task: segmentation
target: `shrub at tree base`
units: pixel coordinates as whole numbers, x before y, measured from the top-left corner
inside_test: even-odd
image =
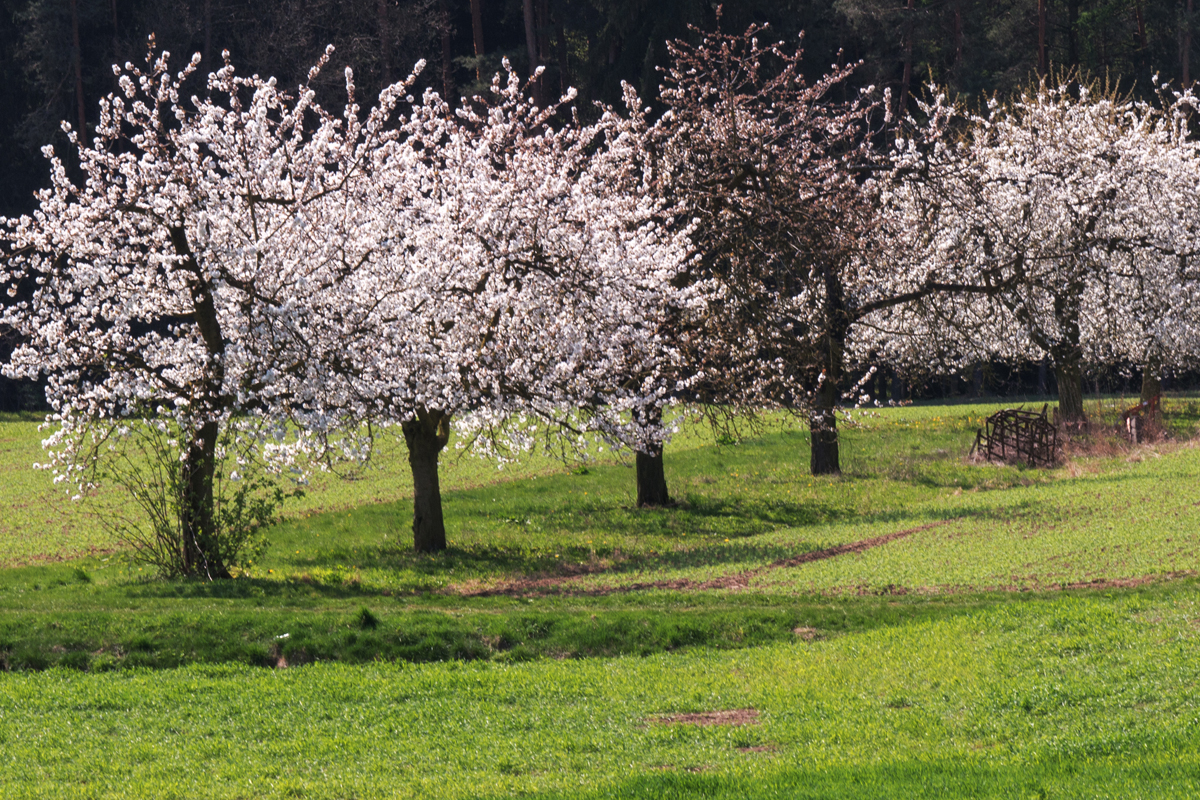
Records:
[[[215,552],[226,568],[247,568],[260,559],[268,545],[266,531],[279,521],[279,511],[285,499],[304,495],[297,487],[285,493],[279,476],[271,473],[247,443],[248,435],[227,430],[218,442],[212,490],[201,497],[194,496],[178,446],[179,429],[165,423],[144,420],[121,427],[112,437],[113,448],[104,460],[104,479],[119,485],[134,502],[137,513],[129,513],[124,506],[113,504],[99,514],[118,542],[129,550],[131,560],[150,566],[160,577],[171,578],[194,574],[213,579],[214,565],[204,560],[208,552]],[[207,502],[212,504],[201,511],[210,520],[212,541],[201,542],[194,555],[188,553],[187,511]],[[190,569],[193,557],[202,559]]]

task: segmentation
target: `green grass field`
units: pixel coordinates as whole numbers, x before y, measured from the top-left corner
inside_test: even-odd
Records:
[[[124,559],[85,504],[72,504],[28,467],[39,456],[36,422],[0,421],[0,504],[0,664],[0,797],[1046,797],[1181,798],[1200,795],[1200,450],[1191,444],[1200,415],[1195,400],[1175,398],[1167,406],[1172,439],[1152,447],[1129,447],[1099,440],[1054,471],[972,464],[963,459],[981,421],[996,405],[920,406],[865,413],[843,434],[843,476],[815,479],[807,475],[807,436],[778,419],[739,443],[718,444],[701,428],[689,428],[667,450],[668,481],[679,507],[635,510],[632,468],[609,456],[578,470],[542,458],[502,470],[450,454],[442,481],[451,549],[434,557],[412,554],[404,452],[391,446],[358,481],[320,476],[304,500],[288,508],[265,558],[237,580],[216,584],[154,581]]]

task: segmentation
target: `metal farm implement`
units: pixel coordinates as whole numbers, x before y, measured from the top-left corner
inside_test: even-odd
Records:
[[[1023,462],[1033,467],[1051,467],[1057,462],[1058,450],[1057,428],[1047,419],[1047,406],[1043,405],[1042,411],[1038,413],[1022,409],[1004,409],[988,417],[985,429],[980,429],[970,453],[977,453],[988,461]]]

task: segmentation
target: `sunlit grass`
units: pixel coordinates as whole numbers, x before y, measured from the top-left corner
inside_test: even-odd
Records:
[[[357,481],[322,475],[276,530],[266,559],[233,582],[156,581],[119,558],[81,506],[52,500],[46,476],[24,467],[38,456],[36,427],[28,421],[0,422],[0,463],[13,509],[1,523],[4,563],[39,562],[0,570],[0,671],[0,796],[7,797],[777,797],[1188,797],[1200,793],[1200,605],[1196,599],[1200,522],[1193,492],[1200,454],[1189,442],[1200,412],[1185,399],[1172,412],[1173,441],[1138,449],[1105,441],[1055,471],[970,463],[964,458],[978,426],[998,405],[913,406],[863,413],[843,431],[843,476],[810,477],[806,433],[777,418],[737,443],[691,427],[667,449],[667,473],[676,508],[633,509],[633,469],[610,456],[577,469],[539,458],[499,471],[485,462],[449,458],[442,477],[451,548],[437,556],[412,553],[409,491],[402,449],[392,444]],[[673,714],[753,710],[751,724],[703,726],[659,721]],[[913,530],[880,546],[789,566],[782,563],[809,552]]]
[[[273,671],[234,666],[92,675],[57,670],[0,679],[0,737],[4,754],[0,791],[6,798],[88,796],[119,797],[632,797],[694,796],[713,797],[1188,797],[1200,787],[1200,660],[1196,659],[1198,606],[1192,589],[1109,598],[1098,595],[1052,597],[838,636],[728,652],[700,651],[640,658],[538,661],[526,664],[324,665]],[[757,712],[752,724],[703,726],[654,722],[668,715],[741,709]]]
[[[576,580],[577,589],[671,580],[703,581],[760,568],[789,556],[934,523],[946,524],[863,554],[757,576],[754,581],[792,591],[858,591],[900,586],[914,589],[1038,585],[1129,577],[1195,569],[1195,509],[1186,498],[1189,478],[1197,470],[1196,451],[1174,444],[1078,461],[1052,472],[966,462],[975,429],[998,405],[957,404],[858,411],[855,423],[843,427],[843,476],[809,476],[807,433],[784,418],[768,418],[762,430],[742,442],[718,445],[708,428],[692,423],[667,449],[668,482],[678,507],[652,510],[635,509],[632,465],[611,455],[580,468],[537,455],[503,469],[449,449],[441,474],[451,549],[435,557],[411,552],[411,484],[401,444],[385,437],[371,467],[352,481],[316,472],[306,497],[286,508],[287,521],[272,532],[273,548],[249,573],[261,579],[355,586],[376,592],[481,591],[521,578],[596,573]],[[0,429],[12,511],[0,523],[0,563],[50,562],[91,552],[107,559],[114,544],[84,503],[70,503],[43,474],[21,467],[36,458],[38,435],[30,422],[5,422]],[[92,568],[101,582],[138,576],[118,560],[98,561]],[[1176,399],[1172,421],[1181,431],[1195,425],[1195,402]]]

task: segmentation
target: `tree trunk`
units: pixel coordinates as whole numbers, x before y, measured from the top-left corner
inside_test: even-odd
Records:
[[[665,477],[663,452],[660,444],[652,454],[636,452],[637,507],[660,507],[669,505],[671,502]]]
[[[1067,21],[1067,65],[1073,69],[1078,67],[1079,63],[1077,36],[1079,12],[1079,0],[1068,0],[1067,5],[1068,16]]]
[[[182,483],[186,495],[180,508],[182,519],[182,570],[185,575],[206,577],[209,581],[231,577],[221,556],[214,516],[214,497],[215,453],[219,427],[216,421],[204,423],[193,435],[188,447],[186,460],[182,466]]]
[[[549,0],[538,0],[535,12],[535,18],[537,29],[537,35],[539,63],[544,63],[548,60],[550,51],[550,42],[549,38],[550,22]]]
[[[1160,396],[1162,391],[1161,374],[1161,361],[1156,352],[1148,356],[1142,372],[1142,383],[1140,395],[1141,402],[1148,403],[1154,398]]]
[[[659,507],[669,505],[671,501],[666,482],[664,468],[663,448],[661,443],[649,445],[647,453],[637,449],[635,456],[635,463],[637,498],[636,503],[637,507]],[[661,409],[657,407],[634,409],[634,422],[644,429],[661,427],[662,417]]]
[[[1135,0],[1134,5],[1137,30],[1137,42],[1139,50],[1142,52],[1144,62],[1144,55],[1147,48],[1147,42],[1143,0]]]
[[[477,81],[483,82],[482,57],[485,53],[485,44],[483,30],[481,0],[470,0],[474,49],[477,61],[476,76]]]
[[[826,380],[818,392],[818,403],[809,415],[809,423],[811,440],[810,469],[812,475],[840,474],[839,444],[836,423],[836,404],[837,390],[832,381]]]
[[[1083,351],[1080,344],[1082,336],[1080,301],[1084,293],[1083,279],[1076,277],[1070,280],[1053,297],[1054,316],[1060,332],[1057,339],[1035,338],[1035,342],[1049,354],[1054,366],[1059,401],[1058,412],[1058,421],[1071,427],[1082,428],[1087,422],[1083,404],[1083,384],[1082,371]],[[1079,276],[1083,271],[1076,269],[1074,275]]]
[[[1046,43],[1047,17],[1046,0],[1038,0],[1038,71],[1039,77],[1044,79],[1048,73],[1048,59]]]
[[[1083,402],[1083,381],[1079,358],[1065,358],[1055,357],[1055,368],[1059,400],[1058,412],[1060,421],[1077,427],[1087,422]]]
[[[204,0],[203,9],[204,43],[203,47],[202,60],[205,70],[210,72],[215,71],[215,65],[211,62],[212,20],[212,13],[211,0]]]
[[[523,0],[524,23],[531,81],[533,82],[534,103],[539,107],[544,107],[541,89],[541,81],[535,78],[537,68],[539,65],[537,32],[534,8],[534,0]]]
[[[914,0],[907,0],[906,10],[905,41],[905,52],[902,77],[902,84],[898,108],[897,118],[903,120],[906,113],[908,98],[910,93],[912,74],[912,63],[914,28],[914,21],[912,17],[914,13]]]
[[[183,522],[184,551],[182,564],[184,575],[205,575],[210,580],[231,577],[220,555],[218,535],[214,520],[214,490],[215,456],[219,425],[215,420],[201,426],[192,436],[184,465],[183,484],[187,495],[180,511]],[[169,226],[167,230],[174,249],[192,276],[189,286],[194,320],[210,358],[201,386],[202,396],[208,399],[200,406],[212,410],[221,408],[224,374],[225,340],[213,297],[213,291],[190,246],[185,229],[181,226]]]
[[[391,36],[387,0],[377,0],[376,6],[378,31],[380,46],[381,70],[382,85],[386,87],[392,84],[391,69]]]
[[[836,413],[844,371],[845,345],[850,329],[850,319],[840,272],[836,265],[823,265],[825,329],[817,344],[817,356],[823,362],[814,405],[809,415],[811,445],[810,456],[810,470],[813,475],[840,474],[839,443],[836,422]]]
[[[951,72],[956,88],[961,86],[963,66],[963,51],[964,41],[961,0],[955,3],[953,14],[953,35],[955,55]]]
[[[110,7],[112,22],[112,43],[113,51],[111,57],[114,63],[121,63],[120,53],[118,16],[116,0],[111,0]]]
[[[78,130],[79,140],[81,144],[86,140],[86,118],[82,72],[82,59],[77,0],[70,0],[70,10],[73,44],[73,65],[78,122]]]
[[[1185,90],[1191,86],[1190,76],[1190,52],[1192,40],[1192,28],[1193,0],[1187,0],[1186,9],[1186,14],[1182,32],[1180,49],[1182,85]]]
[[[570,77],[568,61],[568,54],[564,23],[560,17],[557,21],[556,34],[559,66],[560,84],[560,94],[565,96],[570,86]]]
[[[453,102],[454,87],[453,74],[453,58],[450,15],[447,5],[447,0],[441,0],[441,33],[443,98],[448,102]]]
[[[812,475],[840,474],[839,442],[836,421],[836,411],[840,378],[841,355],[839,350],[835,358],[832,353],[827,362],[824,378],[817,391],[815,404],[809,415],[809,423],[811,444],[810,455],[810,471]]]
[[[438,410],[418,409],[416,418],[402,422],[402,429],[408,449],[414,487],[413,516],[414,549],[418,552],[437,552],[446,549],[446,537],[443,517],[438,474],[438,456],[448,441],[450,415]]]

